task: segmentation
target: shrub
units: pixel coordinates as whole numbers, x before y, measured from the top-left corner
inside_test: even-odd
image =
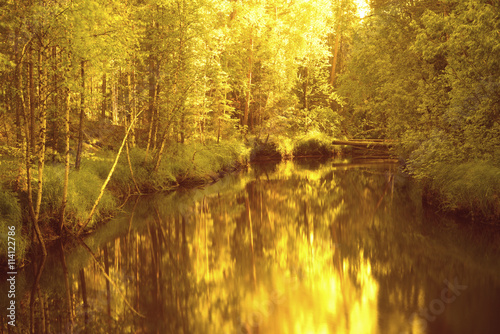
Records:
[[[312,132],[301,138],[295,142],[293,152],[294,156],[305,156],[310,155],[327,156],[331,156],[334,151],[331,138],[321,133],[317,132]]]
[[[492,218],[500,216],[500,168],[484,161],[473,161],[454,166],[442,163],[436,166],[434,174],[431,181],[431,187],[433,191],[439,194],[443,209],[451,211],[463,211],[477,213],[483,216]]]
[[[280,158],[281,156],[278,146],[275,142],[271,140],[267,140],[263,142],[259,140],[255,140],[252,144],[249,156],[251,161],[266,159],[275,158]]]

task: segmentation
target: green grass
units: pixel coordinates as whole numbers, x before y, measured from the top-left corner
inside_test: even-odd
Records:
[[[279,135],[274,137],[267,138],[265,142],[258,139],[252,141],[251,160],[256,160],[274,158],[279,158],[284,159],[305,156],[333,156],[335,153],[335,149],[332,143],[333,138],[324,134],[317,132],[311,132],[305,135],[296,136],[291,138],[286,136]]]
[[[310,133],[296,140],[294,145],[293,152],[293,156],[329,156],[333,155],[334,150],[334,146],[332,144],[332,138],[321,133],[315,132],[314,133]]]
[[[431,180],[431,189],[438,194],[442,208],[447,211],[458,211],[467,212],[480,215],[488,219],[494,219],[500,217],[500,168],[497,167],[486,161],[474,161],[455,165],[455,166],[443,163],[436,166],[435,171]]]
[[[0,186],[0,251],[1,249],[0,258],[0,263],[7,263],[8,247],[8,232],[14,230],[15,235],[11,236],[15,239],[15,252],[16,266],[19,266],[23,262],[29,247],[28,238],[23,235],[22,230],[22,220],[21,207],[16,194]]]
[[[67,204],[66,211],[66,220],[74,224],[84,221],[87,217],[92,207],[100,192],[101,187],[104,181],[97,171],[102,167],[103,163],[90,160],[86,160],[82,165],[80,171],[71,170],[69,175]],[[54,218],[58,216],[62,201],[62,193],[64,181],[64,166],[59,164],[57,165],[46,165],[44,172],[44,185],[41,211],[48,222],[55,222]],[[91,225],[105,217],[109,216],[115,207],[118,201],[109,190],[106,190],[97,208],[97,210],[91,222]]]

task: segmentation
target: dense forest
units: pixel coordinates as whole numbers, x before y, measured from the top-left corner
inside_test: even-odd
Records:
[[[1,0],[0,5],[0,187],[1,232],[5,235],[11,225],[26,242],[18,247],[21,259],[31,241],[37,240],[45,253],[44,238],[52,239],[69,231],[79,234],[111,216],[118,206],[131,195],[172,189],[183,183],[209,182],[260,154],[288,157],[312,154],[333,155],[332,139],[360,138],[392,140],[405,171],[424,184],[426,199],[445,210],[470,214],[494,222],[500,215],[500,0],[413,0],[404,1],[374,0],[367,3],[351,0],[248,0],[61,0],[23,1]]]

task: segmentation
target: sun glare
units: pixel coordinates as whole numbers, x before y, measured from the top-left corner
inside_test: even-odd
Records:
[[[355,0],[355,2],[357,6],[357,12],[358,16],[362,19],[368,15],[370,11],[370,8],[366,0]]]

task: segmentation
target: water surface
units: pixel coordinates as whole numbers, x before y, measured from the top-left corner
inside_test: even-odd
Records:
[[[89,249],[79,246],[65,252],[55,249],[44,265],[36,293],[32,289],[35,279],[31,265],[18,278],[18,288],[23,291],[24,306],[18,316],[20,333],[29,328],[29,296],[35,295],[33,326],[52,333],[322,333],[500,333],[500,273],[499,254],[500,234],[498,229],[477,222],[470,224],[443,217],[422,206],[420,190],[399,172],[395,164],[352,164],[336,161],[308,161],[252,165],[245,171],[227,176],[220,181],[204,188],[131,199],[123,216],[108,223],[85,241]]]

